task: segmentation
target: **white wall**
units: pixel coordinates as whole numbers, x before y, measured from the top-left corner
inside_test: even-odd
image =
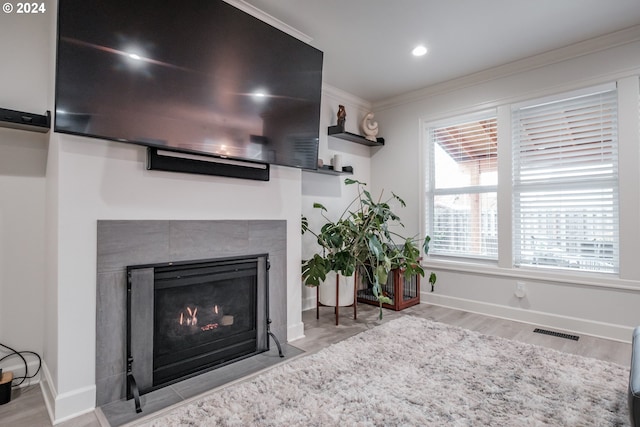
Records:
[[[0,128],[0,342],[19,350],[30,350],[42,355],[44,331],[44,242],[45,206],[44,200],[47,145],[47,135],[32,133],[11,129]],[[0,107],[43,114],[48,107],[49,43],[50,19],[48,15],[19,16],[2,12],[0,16],[0,56],[2,63],[0,67]],[[0,368],[15,369],[15,375],[23,375],[22,361],[13,357],[1,363]],[[30,374],[34,373],[37,364],[30,369]],[[7,354],[0,349],[0,356]]]
[[[327,128],[337,124],[337,113],[339,105],[344,105],[347,115],[345,125],[345,130],[352,133],[361,134],[360,124],[365,115],[370,111],[370,104],[365,101],[338,89],[324,85],[323,92],[321,110],[319,157],[328,165],[333,155],[338,154],[343,158],[342,163],[353,167],[354,175],[345,175],[335,176],[303,171],[302,180],[302,214],[308,218],[311,229],[315,231],[319,230],[325,221],[321,216],[319,210],[312,207],[315,202],[320,203],[326,207],[330,218],[337,219],[357,193],[355,185],[346,186],[343,182],[345,178],[355,179],[369,184],[371,178],[370,161],[371,155],[380,148],[374,148],[332,137],[327,135]],[[311,233],[306,233],[302,240],[302,259],[311,258],[319,249],[315,239]],[[316,296],[316,288],[303,286],[303,310],[315,308]]]
[[[423,123],[489,108],[498,108],[509,103],[620,79],[625,112],[620,118],[621,196],[621,257],[623,261],[620,279],[602,275],[541,274],[513,269],[508,250],[499,265],[481,265],[431,258],[425,263],[439,275],[435,293],[430,293],[423,286],[423,301],[585,333],[629,341],[632,327],[640,323],[640,276],[637,259],[640,237],[638,229],[639,177],[640,164],[638,128],[638,76],[640,72],[640,28],[635,29],[482,73],[374,105],[374,110],[385,130],[386,146],[372,157],[372,181],[375,189],[388,188],[403,193],[412,214],[402,216],[407,228],[416,232],[423,229],[421,213],[424,163],[421,144]],[[503,216],[499,220],[502,234],[501,243],[509,249],[510,221]],[[526,282],[527,296],[521,301],[513,296],[515,285],[518,280]],[[506,198],[506,216],[510,213],[510,193]],[[507,137],[498,144],[510,143]]]
[[[44,301],[44,272],[42,267],[44,263],[44,212],[46,141],[44,135],[25,134],[16,130],[0,129],[0,342],[19,351],[30,350],[42,354],[44,316],[42,308]],[[24,374],[23,364],[19,358],[15,357],[2,362],[0,367],[9,370],[14,370],[16,376]],[[29,357],[31,364],[30,374],[34,373],[37,367],[37,359]],[[0,356],[7,354],[0,348]]]

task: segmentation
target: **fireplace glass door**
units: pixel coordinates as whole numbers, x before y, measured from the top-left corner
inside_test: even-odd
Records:
[[[250,257],[162,264],[163,265],[129,267],[130,296],[129,315],[130,319],[128,345],[133,366],[132,371],[149,378],[140,379],[142,392],[148,391],[266,350],[266,280],[266,262],[260,258]]]

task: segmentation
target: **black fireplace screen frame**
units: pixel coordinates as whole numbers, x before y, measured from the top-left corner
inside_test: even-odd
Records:
[[[160,263],[156,264],[127,266],[127,399],[135,398],[136,412],[141,412],[139,396],[157,389],[237,361],[269,350],[269,337],[274,338],[281,356],[283,356],[278,340],[270,331],[270,321],[268,312],[269,298],[268,273],[269,265],[268,254],[258,254],[233,257]],[[185,276],[187,285],[199,282],[197,270],[202,270],[205,278],[213,276],[223,278],[249,276],[255,271],[255,346],[249,340],[253,339],[251,331],[242,332],[248,341],[240,344],[242,348],[239,355],[229,357],[223,351],[219,359],[201,367],[189,370],[186,374],[158,376],[154,367],[153,323],[154,319],[154,296],[157,288],[175,279],[181,279]]]

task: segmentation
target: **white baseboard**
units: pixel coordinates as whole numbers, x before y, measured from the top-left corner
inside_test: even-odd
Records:
[[[306,311],[308,310],[315,309],[316,307],[316,299],[315,295],[311,297],[304,298],[302,302],[302,311]]]
[[[436,294],[429,292],[421,292],[421,302],[500,318],[528,323],[535,325],[574,333],[578,335],[582,334],[629,343],[631,342],[633,328],[625,326],[611,324],[549,313],[534,311],[454,297]]]
[[[61,394],[58,394],[46,364],[43,361],[42,370],[42,378],[40,384],[46,407],[53,425],[66,421],[95,410],[96,394],[96,389],[95,385],[85,387]]]
[[[304,322],[300,322],[294,325],[289,325],[287,331],[287,342],[290,342],[295,340],[300,339],[305,337],[304,332]]]
[[[42,371],[42,377],[40,383],[41,390],[44,398],[45,405],[52,423],[54,419],[55,397],[57,394],[47,366],[43,360]]]

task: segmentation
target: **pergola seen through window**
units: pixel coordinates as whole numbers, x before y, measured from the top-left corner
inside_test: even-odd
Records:
[[[431,253],[435,254],[494,259],[497,258],[497,123],[495,115],[479,119],[465,120],[445,126],[432,128],[430,134],[432,153],[432,211],[430,228],[432,240]]]

